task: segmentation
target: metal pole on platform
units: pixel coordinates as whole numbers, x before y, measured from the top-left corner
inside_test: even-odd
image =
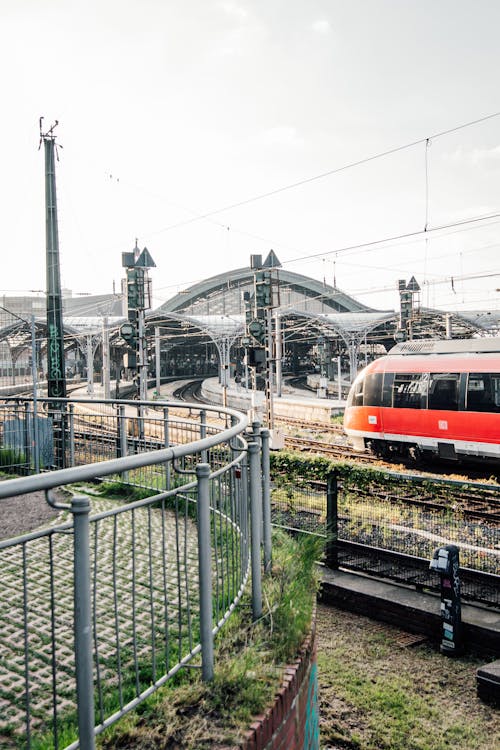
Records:
[[[156,381],[156,388],[157,396],[160,397],[161,385],[161,362],[160,339],[160,330],[159,326],[155,326],[154,332],[155,338],[155,359]]]
[[[109,339],[108,317],[103,317],[102,338],[102,380],[104,399],[110,399],[110,362]]]
[[[87,393],[92,396],[94,392],[94,377],[93,350],[93,346],[92,335],[88,333],[87,338]]]
[[[275,366],[276,388],[276,393],[277,397],[281,397],[282,393],[282,359],[283,355],[282,350],[282,334],[281,321],[278,313],[276,312],[274,317],[275,325]]]

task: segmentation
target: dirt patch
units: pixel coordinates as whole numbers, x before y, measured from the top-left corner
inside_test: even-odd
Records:
[[[408,638],[405,631],[341,610],[319,604],[317,613],[318,665],[321,746],[323,750],[441,750],[452,747],[456,750],[493,750],[500,747],[500,712],[481,702],[476,695],[476,668],[487,660],[471,655],[453,659],[441,655],[437,646]]]
[[[46,501],[44,492],[35,492],[21,495],[12,498],[0,499],[0,539],[8,539],[31,531],[48,522],[56,516],[59,511],[55,510],[48,505]]]

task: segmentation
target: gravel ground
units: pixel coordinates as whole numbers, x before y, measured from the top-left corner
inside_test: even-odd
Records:
[[[51,508],[46,502],[44,492],[35,492],[10,498],[0,499],[0,539],[4,539],[14,537],[33,530],[51,520],[59,512]]]

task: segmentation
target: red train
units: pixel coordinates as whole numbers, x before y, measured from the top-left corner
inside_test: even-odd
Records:
[[[352,446],[359,450],[367,449],[385,458],[410,456],[416,459],[433,455],[448,459],[493,460],[500,464],[500,338],[464,340],[417,340],[396,345],[387,355],[372,362],[358,375],[351,387],[345,410],[344,427]]]

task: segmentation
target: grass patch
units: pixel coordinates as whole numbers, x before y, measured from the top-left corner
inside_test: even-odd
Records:
[[[264,611],[259,621],[252,622],[250,591],[246,594],[215,640],[215,677],[212,683],[203,683],[199,670],[185,670],[131,714],[105,733],[99,740],[99,746],[108,750],[120,748],[181,748],[185,750],[201,750],[219,745],[238,743],[249,728],[252,717],[261,712],[269,705],[282,678],[282,669],[296,654],[310,627],[313,601],[318,584],[315,561],[320,553],[317,540],[307,538],[297,541],[276,530],[273,536],[273,569],[263,580]]]
[[[493,750],[500,746],[500,718],[497,711],[478,700],[475,685],[475,672],[479,664],[485,662],[471,655],[450,659],[441,655],[435,646],[425,645],[407,648],[397,645],[401,632],[398,628],[376,625],[365,617],[319,605],[317,620],[319,690],[322,746],[368,750]]]

